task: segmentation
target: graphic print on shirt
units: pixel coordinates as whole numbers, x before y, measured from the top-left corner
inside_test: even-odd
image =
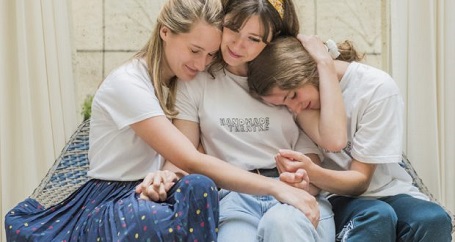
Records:
[[[225,127],[230,132],[264,132],[269,130],[270,120],[269,122],[269,117],[260,117],[258,118],[220,118],[220,123],[221,127]]]

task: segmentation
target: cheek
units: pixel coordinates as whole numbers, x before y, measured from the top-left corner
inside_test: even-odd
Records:
[[[251,51],[249,51],[250,57],[250,61],[255,59],[263,50],[265,47],[265,45],[260,45],[256,46],[256,48],[251,48]]]
[[[222,34],[221,43],[222,46],[224,46],[228,44],[228,43],[232,41],[233,37],[232,33],[229,32],[231,31],[224,30]]]

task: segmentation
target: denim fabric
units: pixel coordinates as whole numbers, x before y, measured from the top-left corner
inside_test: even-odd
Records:
[[[223,242],[240,241],[244,242],[255,241],[268,241],[272,242],[283,241],[334,241],[335,237],[335,231],[333,217],[330,204],[325,198],[318,198],[321,216],[317,231],[311,223],[302,212],[292,206],[278,202],[273,196],[257,196],[228,191],[224,189],[220,191],[220,221],[218,237],[218,242]]]
[[[451,221],[450,216],[446,213],[442,207],[435,203],[419,199],[403,194],[393,196],[385,197],[380,199],[360,198],[337,196],[329,199],[333,207],[337,237],[337,241],[345,241],[349,242],[358,241],[367,241],[371,242],[380,241],[386,242],[401,241],[426,241],[451,242]]]

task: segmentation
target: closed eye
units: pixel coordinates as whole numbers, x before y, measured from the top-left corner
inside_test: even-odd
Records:
[[[297,92],[293,92],[291,96],[290,95],[289,99],[295,99],[297,96]]]
[[[211,57],[214,57],[217,53],[218,51],[210,53],[207,54]]]
[[[254,37],[249,37],[250,40],[254,42],[258,42],[258,43],[262,41],[262,39]]]

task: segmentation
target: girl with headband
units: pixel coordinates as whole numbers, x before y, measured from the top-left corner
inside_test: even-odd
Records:
[[[294,172],[280,175],[276,167],[274,156],[278,149],[284,147],[308,154],[317,163],[319,150],[297,126],[293,117],[285,108],[277,108],[266,105],[253,98],[248,92],[247,80],[248,62],[252,60],[269,44],[278,36],[285,35],[296,36],[299,30],[299,24],[292,0],[228,0],[224,2],[225,16],[220,59],[207,69],[214,72],[213,76],[208,72],[200,73],[192,82],[178,82],[176,105],[179,113],[174,120],[175,126],[188,136],[195,146],[203,147],[206,153],[220,158],[242,169],[267,176],[276,181],[282,176],[295,176]],[[272,194],[252,195],[227,189],[220,189],[220,221],[218,241],[334,241],[334,231],[333,214],[327,200],[318,196],[319,191],[305,183],[289,183],[289,187],[294,186],[300,189],[295,192],[307,194],[303,202],[308,204],[307,210],[299,210],[295,207],[280,203],[280,198]],[[341,136],[346,133],[344,125],[335,132],[327,132],[333,137],[327,137],[327,141],[338,140],[337,136]],[[326,116],[332,120],[339,120],[343,124],[344,112],[335,112]],[[341,94],[332,95],[333,105],[342,110]],[[337,83],[324,83],[329,87],[339,88]],[[306,173],[302,170],[296,176],[304,178]],[[328,147],[336,149],[337,144],[328,143]],[[319,204],[313,208],[314,195]],[[320,216],[312,217],[313,212]],[[241,179],[244,174],[237,174]],[[257,183],[251,179],[251,184]],[[218,170],[223,173],[228,171]]]

